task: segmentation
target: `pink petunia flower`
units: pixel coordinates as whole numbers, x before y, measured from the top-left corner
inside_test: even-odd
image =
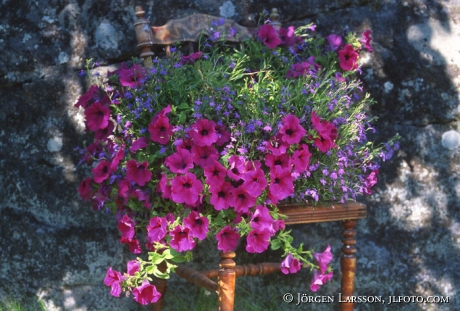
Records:
[[[192,237],[197,238],[200,240],[204,240],[206,237],[208,230],[209,225],[209,221],[208,217],[200,216],[197,212],[193,211],[185,218],[184,219],[184,227],[189,228],[190,230],[190,234]]]
[[[257,229],[253,229],[248,233],[246,241],[247,241],[246,250],[249,253],[261,253],[267,249],[270,243],[270,233],[268,229],[265,228],[261,230]]]
[[[179,149],[174,153],[166,158],[164,164],[174,173],[183,174],[187,172],[189,169],[193,168],[193,159],[192,155],[188,150],[184,148],[185,149]]]
[[[110,135],[112,135],[114,128],[114,123],[109,121],[106,127],[99,129],[95,132],[95,140],[105,141]]]
[[[137,302],[142,305],[148,305],[148,304],[157,302],[161,297],[161,293],[158,292],[155,286],[150,284],[147,279],[144,279],[141,286],[137,287],[132,290],[133,295],[133,299]]]
[[[127,160],[126,166],[127,168],[126,177],[128,181],[133,182],[139,185],[139,186],[143,186],[148,182],[150,181],[152,176],[152,172],[148,169],[148,162],[146,161],[139,163],[135,160],[133,159],[128,161]]]
[[[171,124],[169,122],[169,118],[162,114],[157,114],[153,120],[149,123],[148,130],[150,134],[150,139],[155,142],[162,144],[167,144],[170,140],[171,135],[172,137],[173,132]]]
[[[227,226],[223,228],[216,234],[216,238],[218,242],[217,248],[223,252],[234,250],[235,250],[238,244],[238,241],[240,237],[240,234],[235,231],[235,229],[229,226]]]
[[[118,228],[121,233],[122,237],[126,238],[131,239],[134,237],[135,233],[135,224],[134,220],[129,217],[129,216],[125,214],[118,222]]]
[[[271,171],[271,182],[269,187],[269,191],[270,197],[274,204],[277,204],[278,201],[283,199],[294,193],[293,177],[291,175],[291,171],[287,168],[283,168],[280,166],[275,166],[275,169]]]
[[[98,101],[86,108],[84,112],[86,120],[87,125],[90,130],[95,132],[108,126],[109,121],[110,117],[110,108]]]
[[[217,124],[215,128],[218,136],[218,140],[216,141],[216,145],[221,146],[222,146],[228,142],[229,140],[230,142],[231,132],[226,129],[225,125],[221,125]]]
[[[330,49],[333,51],[337,51],[340,47],[342,44],[342,37],[338,35],[334,34],[332,34],[326,37],[326,38],[330,46]]]
[[[259,37],[265,45],[271,49],[273,49],[280,45],[282,41],[278,36],[278,34],[276,30],[272,25],[266,24],[262,25],[259,29],[258,35]]]
[[[191,125],[191,129],[188,133],[189,135],[198,146],[209,146],[216,142],[219,138],[215,129],[216,125],[213,121],[205,119],[198,119],[195,123]]]
[[[140,263],[136,260],[132,260],[127,263],[127,271],[128,275],[134,276],[133,275],[138,271],[140,271]]]
[[[265,157],[265,165],[269,167],[270,171],[274,171],[276,166],[280,166],[282,168],[288,168],[290,167],[289,160],[289,156],[286,154],[282,154],[277,156],[273,154],[267,154]]]
[[[169,184],[169,180],[167,176],[164,174],[162,174],[159,182],[157,186],[156,192],[159,193],[157,192],[161,193],[161,197],[167,199],[171,199],[171,185]]]
[[[131,239],[123,237],[119,241],[123,244],[127,244],[129,247],[130,252],[135,253],[133,254],[138,254],[142,253],[142,251],[140,245],[140,241],[136,239]]]
[[[81,107],[86,108],[91,104],[94,102],[95,98],[97,98],[100,92],[99,87],[96,85],[92,85],[86,93],[80,96],[77,102],[77,103],[73,106],[77,108]]]
[[[261,195],[263,191],[266,187],[268,183],[265,177],[264,171],[260,168],[256,169],[253,169],[248,171],[242,175],[242,179],[244,180],[242,187],[244,187],[251,196],[257,197]]]
[[[233,190],[234,201],[233,205],[235,209],[236,212],[240,212],[245,213],[249,211],[249,208],[253,207],[257,201],[257,197],[251,196],[248,192],[244,187],[241,186]]]
[[[133,142],[129,150],[134,153],[135,152],[140,149],[142,149],[148,146],[148,139],[145,137],[140,137],[140,138],[134,141]]]
[[[245,158],[241,156],[233,155],[228,159],[229,168],[227,172],[228,177],[236,181],[240,180],[242,178],[242,174],[246,172]]]
[[[112,172],[110,168],[111,166],[111,162],[105,160],[101,160],[101,161],[97,166],[92,169],[92,172],[94,177],[94,181],[97,183],[101,183],[107,179],[110,175]]]
[[[79,194],[83,201],[89,201],[93,195],[94,192],[93,192],[91,188],[91,184],[93,183],[93,179],[89,177],[87,177],[81,182],[78,188],[78,190]]]
[[[183,227],[178,225],[169,233],[172,238],[170,242],[170,246],[174,249],[179,252],[186,251],[193,249],[195,247],[196,243],[190,233],[190,229],[186,227]]]
[[[372,190],[371,189],[378,181],[377,176],[379,172],[379,170],[373,170],[365,179],[363,185],[363,192],[365,195],[369,195],[372,194]]]
[[[315,145],[320,151],[324,153],[331,149],[336,147],[335,141],[338,135],[338,131],[334,124],[326,121],[321,121],[320,117],[319,117],[314,110],[312,113],[311,119],[313,127],[318,133],[320,137],[314,140]]]
[[[283,121],[283,125],[281,129],[280,128],[280,132],[282,135],[282,140],[290,145],[294,144],[298,144],[305,135],[306,134],[306,130],[300,125],[300,121],[295,115],[289,114],[284,117],[282,121]]]
[[[220,210],[227,209],[234,205],[233,186],[229,182],[219,183],[211,186],[209,190],[211,194],[210,202],[213,206],[215,210]]]
[[[285,274],[292,274],[296,273],[300,270],[302,265],[296,257],[295,259],[291,253],[288,253],[287,257],[281,262],[281,272]]]
[[[310,289],[314,292],[315,292],[323,285],[327,282],[331,280],[333,276],[333,272],[332,271],[327,274],[323,274],[319,273],[318,272],[315,268],[313,271],[313,273],[314,273],[310,287]]]
[[[112,296],[119,297],[122,291],[121,284],[123,280],[122,278],[122,274],[121,273],[117,271],[112,269],[110,266],[106,273],[106,275],[104,279],[104,284],[111,287],[111,289],[110,293]]]
[[[274,227],[275,221],[271,216],[267,207],[260,205],[259,205],[255,208],[255,212],[252,216],[250,224],[251,228],[260,230],[267,229],[269,230],[270,234],[270,236],[273,236],[276,232],[275,228]]]
[[[227,175],[227,171],[225,167],[219,162],[216,160],[204,167],[204,175],[206,179],[206,184],[208,184],[211,188],[216,187],[224,183],[225,181],[225,176]]]
[[[202,53],[203,52],[199,51],[186,56],[182,55],[181,57],[181,61],[179,61],[183,64],[192,64],[197,60],[202,57]]]
[[[359,56],[360,55],[356,52],[351,44],[346,44],[342,50],[338,51],[338,57],[340,62],[340,66],[343,70],[348,71],[354,70],[357,69],[358,65],[357,61]]]
[[[174,202],[179,203],[184,203],[193,206],[197,201],[203,189],[203,185],[201,181],[197,179],[195,175],[192,173],[187,172],[186,174],[174,177],[171,182],[171,198]]]
[[[267,150],[271,151],[273,155],[278,156],[282,154],[285,154],[287,150],[289,147],[289,145],[283,141],[282,140],[282,135],[283,134],[279,133],[275,136],[271,137],[265,147],[266,147]]]
[[[373,49],[371,45],[370,44],[372,39],[370,35],[371,35],[371,30],[367,29],[362,34],[363,37],[360,41],[368,51],[372,53],[373,51]]]
[[[280,28],[278,32],[281,40],[283,41],[280,43],[286,46],[291,47],[295,46],[296,42],[302,37],[299,37],[295,36],[295,28],[294,26],[290,26],[287,28]]]
[[[123,198],[126,204],[129,198],[129,194],[131,190],[131,185],[129,181],[127,179],[123,178],[117,182],[118,190],[118,192],[117,193],[120,198]]]
[[[166,218],[156,216],[152,218],[151,218],[147,227],[147,238],[150,243],[159,242],[166,236],[167,232],[167,226],[168,224]]]
[[[113,158],[111,163],[110,168],[111,171],[115,171],[117,169],[120,162],[123,159],[124,155],[125,146],[126,145],[122,144]]]
[[[329,244],[322,253],[319,253],[313,252],[313,256],[316,260],[320,269],[321,274],[324,274],[328,268],[329,263],[332,261],[333,256],[331,252],[331,248]]]
[[[309,167],[311,154],[308,148],[308,145],[302,143],[292,155],[290,159],[290,166],[294,167],[293,171],[299,174],[305,172],[308,168]]]
[[[121,86],[126,86],[132,88],[138,87],[142,84],[142,80],[145,76],[145,70],[141,67],[139,65],[135,64],[130,68],[129,68],[123,63],[122,63],[120,68],[117,73],[118,73],[120,81]]]
[[[214,162],[219,158],[219,154],[216,148],[212,146],[203,146],[193,145],[192,150],[192,154],[193,162],[199,166],[203,168],[205,168],[209,165],[210,165]]]

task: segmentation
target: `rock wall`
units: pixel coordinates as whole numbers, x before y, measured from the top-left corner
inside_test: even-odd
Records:
[[[459,143],[460,3],[455,0],[432,1],[424,0],[391,1],[387,0],[320,0],[258,1],[247,0],[145,1],[121,0],[3,0],[0,5],[0,210],[0,301],[12,297],[18,300],[38,296],[50,310],[144,310],[129,298],[113,299],[102,281],[109,265],[121,270],[129,256],[117,242],[118,233],[112,216],[95,212],[78,198],[76,191],[80,180],[88,173],[78,166],[78,154],[73,149],[91,138],[84,133],[83,115],[72,106],[88,86],[86,79],[78,74],[85,66],[85,60],[92,58],[107,70],[138,55],[133,29],[135,5],[143,5],[153,25],[161,25],[169,19],[197,12],[232,18],[243,25],[252,26],[263,9],[278,8],[285,25],[314,21],[323,33],[339,31],[346,25],[352,31],[372,30],[374,53],[363,63],[363,78],[366,88],[378,102],[369,111],[377,117],[375,141],[383,140],[397,132],[402,136],[401,149],[391,161],[382,165],[379,183],[372,195],[362,199],[369,207],[368,217],[358,223],[356,294],[377,296],[438,295],[449,297],[449,304],[402,303],[393,305],[357,304],[356,310],[460,310],[460,255],[460,160]],[[260,305],[279,305],[279,310],[330,309],[330,305],[317,303],[306,306],[285,305],[281,300],[284,293],[308,293],[309,273],[302,270],[300,277],[267,276],[238,281],[238,285],[260,301]],[[334,252],[336,271],[339,275],[340,223],[295,227],[296,237],[319,249],[330,243]],[[169,310],[173,310],[178,293],[191,304],[196,293],[189,285],[173,280],[176,291],[169,291]],[[338,295],[340,286],[339,276],[317,295]],[[217,264],[216,256],[202,247],[200,264]]]

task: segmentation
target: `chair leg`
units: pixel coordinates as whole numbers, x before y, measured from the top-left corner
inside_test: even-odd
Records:
[[[163,306],[164,296],[166,292],[167,286],[167,280],[154,277],[153,283],[155,286],[157,290],[161,295],[161,297],[156,303],[152,304],[152,311],[161,311]],[[158,268],[162,272],[166,271],[167,266],[166,266],[165,262],[161,262]]]
[[[356,250],[355,246],[356,242],[356,233],[355,228],[356,224],[356,220],[347,220],[343,221],[344,228],[342,241],[344,245],[342,248],[341,267],[342,278],[341,282],[341,286],[340,311],[352,311],[354,307],[354,303],[348,297],[353,296],[354,288],[354,283],[356,268],[356,255],[355,257]]]
[[[236,278],[236,273],[234,269],[236,264],[233,259],[236,255],[233,251],[229,251],[224,253],[220,253],[221,260],[219,264],[220,269],[218,273],[218,291],[219,307],[219,311],[233,311],[234,307],[235,288]]]

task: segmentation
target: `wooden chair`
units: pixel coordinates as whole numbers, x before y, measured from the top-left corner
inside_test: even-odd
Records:
[[[341,301],[348,301],[347,297],[353,296],[356,264],[356,233],[355,228],[357,219],[366,218],[366,206],[360,203],[351,202],[342,204],[331,204],[319,206],[291,205],[279,206],[280,211],[287,216],[286,225],[341,221],[344,228],[341,239],[343,243],[341,261]],[[178,266],[176,270],[177,275],[196,285],[218,293],[219,311],[233,311],[234,307],[235,286],[237,277],[262,275],[280,271],[280,263],[266,263],[243,265],[236,265],[234,259],[236,254],[231,252],[220,253],[219,269],[203,271],[197,271],[182,265]],[[139,47],[141,51],[140,55],[147,64],[154,54],[151,49],[153,45],[164,45],[166,49],[166,55],[169,55],[169,44],[185,41],[191,43],[196,42],[202,31],[207,29],[211,23],[222,19],[217,17],[201,14],[195,14],[181,19],[171,20],[161,27],[150,26],[150,22],[144,18],[144,12],[139,5],[136,9],[137,20],[135,24],[135,28]],[[239,25],[230,19],[225,19],[222,25],[218,27],[227,33],[232,27],[237,29],[240,35],[236,37],[227,37],[229,41],[239,42],[243,39],[252,37],[250,29]],[[166,280],[156,279],[157,290],[163,295],[166,291]],[[270,17],[273,25],[279,29],[280,25],[277,12],[274,8]],[[345,311],[353,310],[354,305],[351,301],[340,303],[340,310]],[[154,311],[162,311],[163,298],[152,306]],[[217,278],[217,282],[210,279]]]

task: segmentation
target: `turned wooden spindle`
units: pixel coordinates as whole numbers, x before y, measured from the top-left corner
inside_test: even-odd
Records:
[[[219,265],[218,279],[219,311],[233,311],[234,305],[236,274],[234,268],[237,265],[233,259],[236,255],[232,250],[227,252],[221,252],[219,255],[221,258]]]
[[[147,66],[148,61],[154,56],[154,53],[150,50],[153,45],[152,35],[150,26],[150,22],[144,18],[145,13],[141,6],[136,6],[136,13],[137,20],[134,25],[138,44],[137,46],[141,51],[140,57],[145,61]]]
[[[202,287],[214,292],[218,292],[218,284],[210,279],[205,273],[197,271],[183,265],[179,265],[175,271],[178,276],[185,279],[191,283],[197,286]],[[216,278],[219,271],[215,270],[215,276]]]
[[[340,311],[352,311],[354,307],[353,302],[348,302],[348,297],[352,296],[354,291],[354,283],[356,268],[356,255],[355,257],[356,249],[355,245],[356,243],[356,233],[355,228],[356,224],[356,220],[344,220],[343,223],[344,228],[342,242],[343,242],[341,262],[341,271],[342,275],[341,284],[341,301],[347,301],[340,304]]]
[[[281,27],[281,23],[279,20],[280,15],[279,14],[277,9],[275,8],[274,7],[271,11],[270,16],[270,24],[277,30],[279,30]]]

